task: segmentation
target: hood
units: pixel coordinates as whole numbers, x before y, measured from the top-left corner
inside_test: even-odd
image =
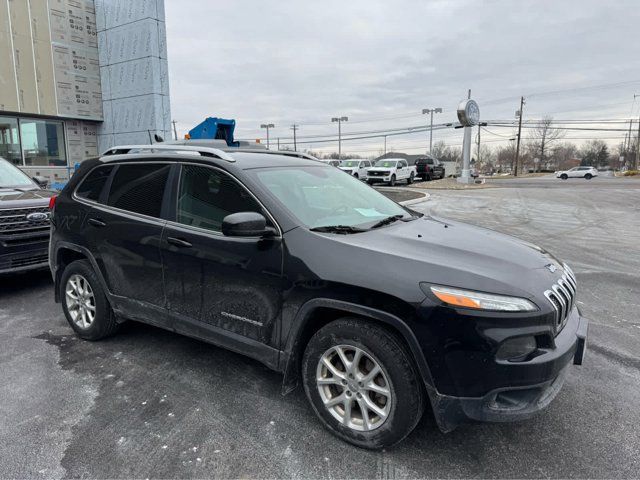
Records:
[[[0,209],[13,208],[48,206],[49,200],[52,196],[56,195],[56,191],[45,190],[35,187],[23,187],[11,188],[0,188]]]
[[[331,245],[327,249],[327,256],[311,269],[331,278],[333,271],[348,271],[347,281],[355,275],[362,286],[367,286],[373,278],[385,278],[388,287],[393,286],[399,295],[408,288],[416,288],[420,282],[425,282],[494,293],[532,298],[541,296],[563,272],[562,264],[542,248],[510,236],[472,225],[431,217],[425,217],[409,222],[397,222],[381,228],[362,233],[346,235],[315,233],[330,240]],[[345,269],[345,263],[350,263],[350,268]],[[306,248],[316,248],[308,243]],[[341,264],[333,264],[334,259]]]
[[[368,170],[371,171],[389,171],[394,169],[396,167],[372,167]]]

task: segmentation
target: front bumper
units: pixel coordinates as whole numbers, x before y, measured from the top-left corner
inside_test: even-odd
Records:
[[[429,394],[437,424],[443,432],[447,432],[468,421],[506,422],[528,419],[547,407],[559,392],[572,364],[581,365],[585,354],[589,322],[576,311],[563,330],[556,338],[556,348],[552,349],[528,362],[519,362],[512,365],[523,378],[540,378],[541,372],[546,372],[549,376],[546,380],[513,386],[497,388],[480,397],[459,397],[444,395],[430,389]]]
[[[377,176],[368,176],[367,179],[370,183],[387,183],[391,181],[391,177],[389,176],[385,177]]]
[[[44,268],[48,267],[48,256],[47,245],[43,245],[42,247],[19,251],[6,254],[0,255],[0,274],[13,273]]]

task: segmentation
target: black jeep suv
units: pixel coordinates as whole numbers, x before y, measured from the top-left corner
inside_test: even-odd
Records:
[[[49,202],[55,192],[41,189],[46,180],[38,177],[31,179],[15,166],[0,157],[0,274],[10,273],[48,267],[49,223]]]
[[[86,160],[54,203],[50,256],[56,295],[72,328],[83,338],[93,341],[113,333],[124,319],[139,320],[248,355],[284,374],[283,393],[291,390],[301,379],[312,408],[324,425],[340,437],[361,447],[374,448],[395,444],[412,431],[429,401],[439,427],[447,432],[466,419],[501,421],[527,418],[550,403],[561,387],[571,364],[583,362],[587,324],[575,305],[576,279],[570,268],[540,248],[505,235],[461,223],[422,215],[399,205],[353,177],[320,162],[280,152],[221,151],[213,148],[161,146],[115,148],[101,158]]]

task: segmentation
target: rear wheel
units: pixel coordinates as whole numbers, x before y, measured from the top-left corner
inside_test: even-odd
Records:
[[[407,180],[407,184],[409,185],[413,183],[414,179],[414,174],[413,171],[410,175],[410,176]]]
[[[593,175],[589,173],[588,173],[586,174],[585,174],[584,178],[588,180],[592,179]]]
[[[389,181],[390,186],[395,186],[396,181],[396,177],[395,174],[391,176],[390,183]]]
[[[79,337],[88,340],[97,340],[111,335],[117,331],[118,325],[114,314],[109,304],[101,284],[90,263],[86,260],[77,260],[68,265],[65,269],[61,278],[60,287],[60,295],[64,312],[68,322]]]
[[[314,334],[307,346],[304,354],[302,368],[305,392],[315,412],[325,426],[337,436],[357,446],[374,449],[390,446],[402,440],[415,428],[424,410],[424,394],[420,379],[403,341],[393,333],[378,325],[355,318],[343,318],[330,323]]]
[[[568,179],[568,175],[567,174],[563,174],[559,177],[563,180],[567,180]]]
[[[426,181],[430,181],[432,180],[431,175],[427,174],[425,178]]]

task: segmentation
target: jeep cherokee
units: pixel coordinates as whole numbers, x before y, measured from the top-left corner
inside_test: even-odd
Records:
[[[365,448],[379,448],[400,442],[416,426],[428,401],[438,426],[446,433],[465,420],[502,421],[525,419],[547,406],[560,390],[571,364],[582,364],[588,324],[576,307],[576,278],[569,267],[539,247],[493,231],[421,214],[399,205],[353,177],[327,165],[292,153],[227,151],[209,148],[153,145],[114,148],[100,158],[86,160],[56,200],[53,208],[50,256],[56,296],[72,329],[83,339],[96,340],[114,333],[124,319],[139,320],[245,354],[284,374],[283,394],[293,389],[300,379],[313,410],[326,427],[344,440]]]

